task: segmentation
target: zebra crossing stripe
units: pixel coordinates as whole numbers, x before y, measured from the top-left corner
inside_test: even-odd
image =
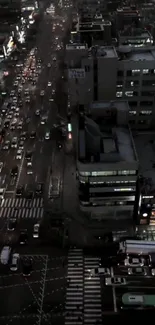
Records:
[[[96,275],[94,277],[90,277],[88,269],[89,270],[99,267],[99,265],[100,259],[99,259],[95,257],[84,257],[84,270],[85,268],[84,275],[84,325],[93,324],[97,322],[98,324],[102,324],[102,311],[101,296],[101,292],[100,277]]]
[[[31,200],[30,200],[23,198],[7,198],[3,200],[2,199],[0,206],[2,208],[29,208],[27,207],[34,208],[43,208],[43,198],[35,198]]]
[[[8,219],[13,217],[19,219],[39,219],[43,218],[44,210],[45,209],[38,207],[40,208],[18,208],[18,210],[14,210],[13,208],[1,208],[0,211],[0,218]]]
[[[83,324],[83,250],[81,249],[70,249],[68,253],[68,263],[67,280],[68,284],[66,292],[65,315],[65,325],[72,325],[76,324],[81,325]]]

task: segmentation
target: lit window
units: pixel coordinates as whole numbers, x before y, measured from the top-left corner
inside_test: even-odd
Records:
[[[126,91],[125,94],[127,97],[133,97],[133,91]]]
[[[115,193],[116,192],[123,191],[135,191],[135,188],[114,188]]]
[[[152,111],[151,110],[147,111],[149,110],[142,110],[141,112],[140,110],[140,115],[152,115]]]
[[[149,73],[149,69],[143,69],[143,74],[148,74]]]
[[[130,110],[129,113],[131,115],[136,115],[136,111]]]
[[[123,93],[121,92],[116,92],[116,97],[118,98],[122,97]]]
[[[140,74],[140,69],[134,69],[133,71],[132,69],[132,74],[135,75]]]

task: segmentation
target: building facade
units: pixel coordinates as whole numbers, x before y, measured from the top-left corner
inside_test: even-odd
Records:
[[[78,151],[77,168],[79,184],[79,197],[80,207],[82,211],[90,213],[92,215],[100,215],[101,218],[105,220],[112,219],[118,220],[123,219],[128,219],[132,220],[134,210],[138,173],[139,164],[132,136],[128,124],[128,119],[129,107],[127,102],[121,101],[115,102],[94,102],[89,107],[89,115],[80,117],[79,123],[78,142]]]
[[[155,124],[155,96],[154,92],[155,82],[155,47],[138,48],[126,46],[122,46],[117,49],[111,46],[105,47],[100,47],[96,46],[88,49],[87,45],[79,44],[71,44],[66,46],[66,58],[65,60],[68,77],[68,90],[69,92],[71,105],[86,105],[93,101],[112,100],[119,99],[128,101],[130,109],[129,112],[129,121],[131,126],[137,128],[152,128]]]

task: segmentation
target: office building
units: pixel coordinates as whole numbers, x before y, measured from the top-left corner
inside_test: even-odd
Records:
[[[123,30],[118,33],[118,44],[121,45],[128,45],[134,47],[141,47],[152,46],[153,44],[153,38],[150,32],[145,29],[138,28],[134,28],[130,26],[128,26]]]
[[[97,44],[104,45],[111,45],[112,36],[111,35],[111,22],[103,19],[102,15],[95,15],[95,17],[90,21],[81,22],[79,19],[76,25],[75,24],[71,32],[71,38],[74,42],[74,38],[75,39],[79,40],[80,43],[84,43],[88,44],[88,47],[90,47]]]
[[[115,101],[111,102],[105,101],[100,102],[94,102],[89,105],[87,109],[87,115],[83,115],[79,119],[77,168],[79,183],[79,196],[80,208],[82,211],[90,213],[93,218],[100,216],[104,220],[114,219],[117,220],[127,219],[132,220],[133,216],[135,202],[137,181],[139,164],[134,143],[130,129],[128,126],[129,108],[128,103],[124,101]]]
[[[107,47],[103,47],[97,46],[90,49],[86,45],[80,44],[71,44],[66,46],[66,57],[65,61],[68,75],[68,87],[70,98],[71,106],[86,105],[93,101],[112,100],[119,99],[128,101],[130,109],[129,114],[129,121],[131,126],[137,128],[153,128],[155,124],[155,98],[154,94],[155,80],[155,46],[138,48],[138,47],[121,46],[117,49],[111,46]]]

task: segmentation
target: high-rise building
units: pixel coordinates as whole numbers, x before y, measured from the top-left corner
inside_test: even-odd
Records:
[[[107,47],[102,47],[96,46],[89,49],[85,44],[70,44],[66,46],[66,57],[65,61],[68,75],[68,87],[71,105],[85,105],[93,101],[112,100],[120,99],[128,101],[130,109],[129,112],[129,121],[131,126],[137,128],[152,128],[155,124],[155,98],[154,94],[155,80],[155,48],[154,46],[138,48],[136,47],[122,46],[117,49],[111,46]]]
[[[117,220],[128,219],[132,221],[134,210],[136,195],[137,184],[139,164],[135,147],[131,132],[128,125],[129,109],[128,103],[124,101],[115,101],[113,102],[104,101],[100,102],[93,102],[88,107],[87,114],[79,117],[77,167],[79,186],[79,199],[81,211],[90,213],[93,217],[98,216],[105,220],[113,219]]]

